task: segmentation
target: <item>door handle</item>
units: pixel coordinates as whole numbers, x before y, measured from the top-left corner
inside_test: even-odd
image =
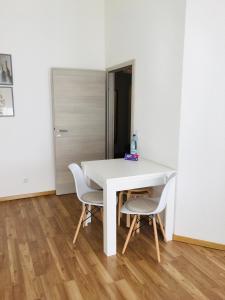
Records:
[[[66,129],[58,129],[54,128],[55,130],[55,132],[60,133],[65,133],[69,131]]]

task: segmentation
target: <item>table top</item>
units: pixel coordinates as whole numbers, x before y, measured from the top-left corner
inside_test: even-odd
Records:
[[[162,175],[169,174],[175,170],[165,166],[153,161],[141,158],[137,161],[132,161],[121,159],[98,160],[96,161],[87,161],[80,163],[87,173],[88,173],[99,179],[101,182],[110,179],[127,178],[146,175]]]

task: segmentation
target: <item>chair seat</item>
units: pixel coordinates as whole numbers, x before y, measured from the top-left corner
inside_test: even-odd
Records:
[[[126,201],[121,210],[122,213],[131,214],[150,214],[155,211],[155,210],[157,207],[159,202],[159,198],[141,197],[137,197],[139,198],[131,198],[130,200]]]
[[[101,191],[92,191],[94,192],[90,192],[86,193],[81,197],[82,201],[86,203],[87,204],[99,206],[103,206],[103,192]]]

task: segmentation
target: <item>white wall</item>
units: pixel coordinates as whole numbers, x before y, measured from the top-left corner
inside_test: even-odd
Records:
[[[221,0],[216,1],[212,0],[187,0],[187,7],[184,54],[184,68],[182,98],[180,138],[179,157],[179,173],[177,194],[175,234],[225,244],[225,126],[225,6],[225,1]]]
[[[178,141],[180,110],[181,86],[185,11],[185,0],[137,0],[106,0],[106,63],[107,68],[131,59],[136,59],[135,79],[134,112],[134,128],[137,132],[139,137],[140,154],[144,157],[158,161],[169,166],[176,167],[178,154]]]
[[[53,141],[50,84],[50,67],[89,68],[104,69],[105,65],[104,54],[104,0],[38,0],[5,1],[0,0],[0,26],[1,30],[0,43],[0,53],[11,53],[13,60],[15,114],[15,118],[0,118],[0,196],[4,196],[51,190],[55,189],[54,174]],[[29,178],[28,183],[23,183],[23,178]]]

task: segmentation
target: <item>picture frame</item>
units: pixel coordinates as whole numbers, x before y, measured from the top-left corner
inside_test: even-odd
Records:
[[[10,54],[0,54],[0,86],[3,85],[13,85],[13,77],[12,62],[12,58]]]
[[[14,112],[14,104],[13,93],[13,89],[12,87],[0,86],[0,117],[12,117],[15,115]]]

